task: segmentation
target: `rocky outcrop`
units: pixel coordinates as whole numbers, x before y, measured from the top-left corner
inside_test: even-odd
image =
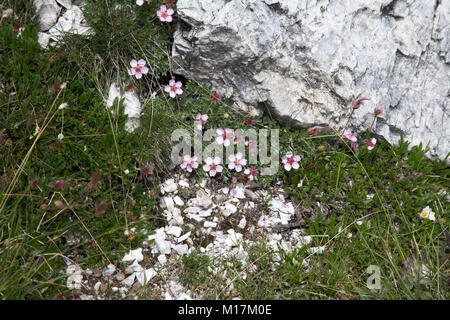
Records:
[[[272,113],[280,119],[302,127],[328,123],[340,129],[344,126],[351,110],[350,103],[358,94],[371,98],[355,111],[351,124],[354,130],[361,132],[370,126],[373,119],[373,109],[378,103],[384,107],[375,124],[374,133],[395,144],[402,136],[413,144],[429,144],[429,156],[444,158],[449,151],[450,141],[449,109],[449,77],[450,1],[432,0],[346,0],[338,1],[316,0],[177,0],[177,11],[180,21],[174,37],[173,53],[175,72],[201,83],[205,83],[218,92],[233,99],[243,107],[255,106]],[[302,89],[306,90],[317,105],[317,110],[308,102]]]

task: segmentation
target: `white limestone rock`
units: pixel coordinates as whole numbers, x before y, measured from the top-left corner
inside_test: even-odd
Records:
[[[58,18],[61,11],[61,7],[57,3],[55,0],[34,0],[34,4],[36,8],[36,13],[38,17],[39,22],[38,31],[47,31],[56,24]]]
[[[172,55],[175,60],[174,71],[198,82],[208,85],[219,93],[236,101],[242,108],[257,107],[299,127],[330,124],[340,129],[345,125],[351,109],[349,104],[358,94],[370,98],[354,114],[350,127],[361,134],[372,123],[374,106],[383,105],[383,112],[376,121],[373,130],[375,136],[384,137],[389,143],[398,143],[401,134],[412,145],[429,144],[428,156],[444,158],[450,149],[449,98],[450,55],[449,50],[450,28],[450,1],[380,0],[350,0],[336,1],[292,0],[178,0],[177,4],[178,28],[175,33]],[[316,110],[307,100],[303,88],[318,106]]]
[[[134,89],[127,91],[121,89],[113,82],[110,86],[106,103],[107,108],[111,108],[114,104],[115,99],[117,98],[119,102],[123,99],[124,113],[128,116],[127,121],[125,125],[125,130],[129,132],[133,132],[139,125],[139,121],[141,109],[141,103],[137,91]]]

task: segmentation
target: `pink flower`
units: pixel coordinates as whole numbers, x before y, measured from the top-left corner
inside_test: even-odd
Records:
[[[141,59],[138,61],[137,61],[134,59],[130,61],[130,64],[132,68],[128,70],[129,75],[131,76],[135,75],[136,79],[138,79],[142,78],[142,74],[147,74],[149,70],[145,65],[146,64],[145,60]]]
[[[369,98],[361,97],[359,98],[358,98],[352,102],[352,105],[354,109],[358,109],[363,102],[367,100],[371,100]]]
[[[185,155],[184,158],[184,162],[179,166],[183,169],[187,170],[188,172],[192,172],[193,167],[194,169],[198,167],[197,157],[195,156],[191,157],[190,155]]]
[[[382,112],[382,105],[381,104],[377,105],[374,109],[374,113],[376,117],[377,116],[381,114]]]
[[[265,215],[261,215],[257,223],[258,227],[262,228],[266,228],[267,226],[267,217]]]
[[[234,144],[237,144],[241,139],[242,137],[243,136],[238,133],[236,131],[234,134],[234,139],[233,137]]]
[[[161,22],[172,22],[172,15],[174,12],[175,11],[171,8],[167,9],[168,8],[164,5],[163,5],[159,8],[161,9],[157,11],[157,15],[159,18]]]
[[[245,141],[245,146],[247,146],[248,150],[256,149],[257,145],[257,142],[255,141]]]
[[[196,118],[197,129],[200,130],[202,129],[202,125],[208,120],[208,115],[205,114],[205,115],[198,114]]]
[[[144,0],[140,0],[136,0],[136,4],[139,6],[142,6],[144,2]],[[145,0],[145,1],[149,2],[149,0]]]
[[[231,170],[235,169],[238,172],[242,171],[242,166],[245,165],[246,165],[247,161],[245,158],[241,158],[243,157],[242,153],[239,152],[235,155],[230,155],[229,157],[230,163],[228,164],[228,168]]]
[[[295,155],[295,157],[292,152],[287,152],[285,157],[282,160],[283,165],[284,163],[284,168],[288,171],[292,170],[291,169],[291,168],[295,169],[295,170],[299,168],[299,163],[298,163],[301,159],[299,155]]]
[[[307,129],[307,133],[310,135],[318,135],[319,132],[328,129],[325,127],[319,126],[315,126]]]
[[[248,175],[248,179],[251,180],[257,180],[257,172],[256,168],[247,168],[246,170],[245,168],[244,174]]]
[[[173,80],[170,80],[168,85],[165,86],[164,91],[169,93],[169,94],[171,98],[175,98],[177,94],[178,95],[180,95],[184,92],[183,91],[181,88],[182,84],[180,81],[176,82],[172,79]]]
[[[354,136],[350,129],[345,129],[343,133],[345,137],[349,140],[356,143],[357,139],[355,135]]]
[[[376,139],[374,138],[370,139],[372,140],[366,141],[367,148],[368,150],[372,150],[374,147],[376,143]]]
[[[219,103],[220,101],[220,95],[215,92],[211,95],[211,101],[214,103]]]
[[[356,152],[358,151],[358,149],[359,146],[357,142],[353,142],[352,144],[351,142],[351,146],[355,153]]]
[[[209,172],[209,174],[211,177],[215,176],[217,172],[222,172],[223,168],[220,164],[220,160],[221,161],[219,157],[215,157],[213,160],[211,157],[209,157],[205,160],[206,164],[202,167],[205,172]]]
[[[237,184],[237,177],[233,176],[232,178],[232,182],[233,186]]]
[[[233,132],[234,131],[228,128],[224,129],[220,128],[216,131],[219,136],[215,139],[218,144],[222,144],[226,147],[230,145],[230,137]]]

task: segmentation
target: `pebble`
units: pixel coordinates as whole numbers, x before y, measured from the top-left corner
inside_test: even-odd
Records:
[[[222,207],[221,206],[222,212],[222,214],[226,217],[228,217],[229,216],[237,211],[237,207],[234,205],[228,202]]]
[[[139,282],[135,282],[132,287],[134,290],[139,290],[137,289],[141,288],[141,284]]]
[[[106,268],[103,269],[102,273],[103,277],[107,277],[112,275],[116,270],[116,268],[113,264],[109,264]]]
[[[130,287],[132,286],[135,280],[136,276],[134,273],[132,274],[123,280],[122,279],[121,284],[126,285],[124,286]]]
[[[161,192],[162,194],[175,192],[177,189],[177,185],[174,181],[174,179],[169,179],[165,181],[161,187]]]
[[[108,284],[106,283],[102,283],[100,286],[100,292],[105,292],[108,288]]]
[[[131,266],[127,266],[125,269],[125,275],[129,275],[133,273],[134,271],[132,267]]]
[[[121,272],[118,272],[115,277],[117,281],[121,281],[125,279],[125,275]]]

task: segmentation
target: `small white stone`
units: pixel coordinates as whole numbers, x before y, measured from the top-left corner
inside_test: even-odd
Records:
[[[208,209],[210,210],[202,210],[197,214],[201,217],[207,217],[211,216],[212,212],[212,209]]]
[[[132,274],[123,280],[122,279],[121,284],[127,286],[125,287],[130,287],[132,286],[134,282],[136,277],[136,273],[134,273]]]
[[[234,205],[228,202],[227,201],[223,207],[221,207],[222,211],[222,213],[226,218],[237,211],[237,207]]]
[[[50,36],[46,33],[42,32],[38,32],[38,42],[41,47],[47,50],[50,39]]]
[[[165,230],[166,234],[172,235],[176,237],[180,237],[180,236],[182,232],[182,228],[177,226],[168,226],[170,227],[166,227]]]
[[[162,186],[162,190],[167,193],[171,193],[177,190],[177,185],[174,181],[174,179],[169,179],[165,181]]]
[[[161,265],[165,265],[167,262],[167,258],[165,254],[160,254],[162,255],[159,255],[157,259],[158,259],[158,261]]]
[[[153,268],[149,268],[151,269],[147,269],[143,272],[138,273],[137,272],[136,277],[139,283],[143,286],[149,282],[157,273],[156,272]]]
[[[232,196],[235,198],[241,199],[245,199],[245,190],[242,184],[239,184],[233,189],[234,191]],[[231,192],[230,193],[231,195]]]
[[[102,274],[105,277],[110,276],[116,271],[116,267],[113,264],[109,264],[108,266],[103,269]]]
[[[181,180],[177,183],[183,188],[189,188],[190,184],[189,186],[189,183],[184,180]]]
[[[192,300],[192,299],[188,294],[184,293],[180,294],[178,297],[177,295],[177,300]]]
[[[314,253],[312,254],[316,253],[320,254],[324,252],[325,248],[325,246],[320,246],[318,247],[311,247],[309,250],[309,252]]]
[[[206,228],[210,228],[210,227],[214,228],[218,225],[217,224],[216,222],[205,221],[203,226]]]
[[[142,252],[142,248],[137,248],[139,249],[131,250],[130,250],[128,254],[126,254],[122,260],[124,262],[130,262],[134,261],[138,262],[142,261],[144,257],[143,258]]]
[[[95,283],[94,288],[95,291],[98,295],[98,292],[102,283],[99,281]]]
[[[244,229],[246,225],[246,220],[245,216],[243,217],[242,217],[238,225],[239,228]]]
[[[175,196],[177,197],[173,197],[175,198],[173,199],[176,205],[178,206],[182,206],[184,205],[184,201],[178,196]]]
[[[155,243],[157,248],[160,253],[165,254],[170,254],[171,250],[171,245],[169,241],[162,240],[158,239],[155,239]]]
[[[187,255],[188,250],[188,246],[185,244],[180,244],[173,246],[174,251],[181,256],[185,255],[186,253]]]
[[[174,200],[170,197],[164,197],[163,199],[165,207],[166,208],[171,212],[174,210]]]
[[[178,243],[182,242],[187,239],[188,239],[191,233],[191,231],[188,232],[177,239],[177,241]]]
[[[237,233],[232,229],[230,229],[227,231],[229,235],[227,236],[225,240],[225,244],[230,247],[239,245],[242,241],[243,236],[239,233]]]

